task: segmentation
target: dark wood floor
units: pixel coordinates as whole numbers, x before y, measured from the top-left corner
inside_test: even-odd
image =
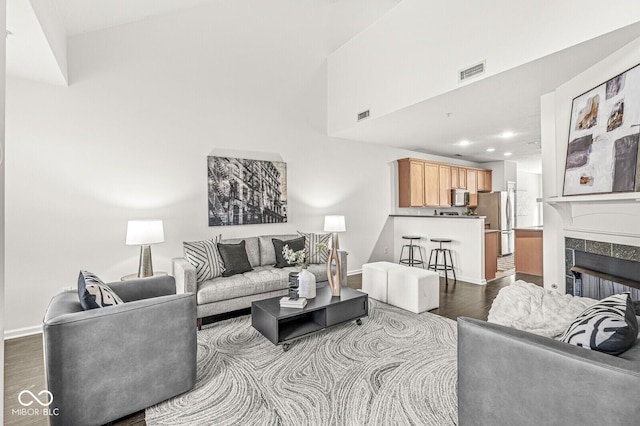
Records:
[[[24,416],[12,415],[12,410],[21,408],[17,400],[18,393],[23,390],[29,390],[36,394],[45,388],[42,339],[42,334],[30,336],[5,341],[5,356],[4,419],[5,425],[28,426],[48,426],[47,418],[43,416]],[[459,281],[455,285],[450,281],[448,287],[442,278],[440,285],[440,307],[430,312],[455,320],[458,316],[464,316],[486,320],[492,303],[500,289],[519,279],[542,285],[542,277],[523,274],[518,274],[500,278],[490,282],[485,286],[471,284]],[[111,424],[122,426],[138,426],[145,425],[144,410]],[[361,275],[348,276],[348,286],[354,288],[361,288]]]

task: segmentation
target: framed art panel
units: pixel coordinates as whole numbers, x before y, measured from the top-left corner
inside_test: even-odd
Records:
[[[569,133],[569,140],[566,159],[563,195],[593,194],[619,192],[632,192],[637,190],[640,176],[637,176],[638,160],[638,135],[640,120],[640,64],[573,99]]]
[[[221,226],[287,222],[287,182],[286,163],[282,162],[210,156],[207,158],[208,174],[208,214],[209,226]]]

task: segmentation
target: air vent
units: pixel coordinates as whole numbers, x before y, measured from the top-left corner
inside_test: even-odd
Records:
[[[364,119],[370,116],[370,110],[366,110],[358,114],[358,116],[357,120],[359,121]]]
[[[480,63],[460,71],[458,77],[460,82],[464,81],[473,77],[483,74],[485,72],[485,68],[486,62],[484,61]]]

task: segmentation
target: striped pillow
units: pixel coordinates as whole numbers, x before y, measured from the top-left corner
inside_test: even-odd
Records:
[[[299,231],[297,233],[305,238],[305,250],[309,257],[307,264],[320,264],[328,262],[329,252],[328,248],[331,237],[331,234],[303,233]],[[319,244],[324,244],[325,248],[318,250],[316,246]]]
[[[184,256],[196,269],[196,280],[198,283],[221,276],[224,270],[223,262],[218,250],[217,245],[221,240],[222,235],[218,235],[212,239],[203,241],[187,242],[183,242]]]
[[[612,295],[601,300],[588,308],[574,320],[567,330],[559,339],[564,342],[602,352],[614,355],[618,355],[632,347],[638,337],[638,325],[633,305],[629,293]]]

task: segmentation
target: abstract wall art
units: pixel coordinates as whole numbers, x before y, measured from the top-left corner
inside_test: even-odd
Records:
[[[287,180],[286,163],[282,162],[236,158],[209,156],[207,160],[208,172],[208,216],[209,226],[221,226],[287,222]]]
[[[640,64],[573,99],[566,162],[563,195],[572,195],[640,191],[640,173],[638,173],[638,149],[640,125]]]

